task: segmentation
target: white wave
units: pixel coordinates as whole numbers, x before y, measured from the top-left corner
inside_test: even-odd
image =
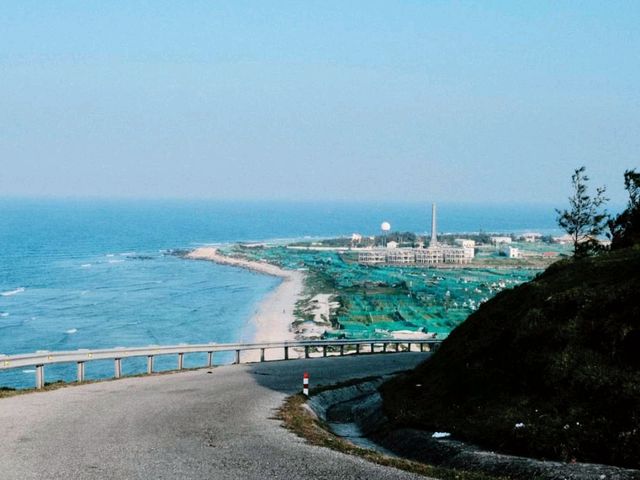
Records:
[[[135,255],[136,252],[123,252],[125,253],[121,253],[118,255],[123,256],[128,256]]]
[[[10,291],[7,291],[0,293],[1,296],[12,296],[21,293],[25,291],[25,288],[21,287],[18,288]]]
[[[27,374],[31,373],[35,373],[35,369],[24,369],[26,370],[22,370],[22,372]]]
[[[92,266],[93,265],[89,263],[87,264],[82,264],[81,267],[84,268],[88,268]]]
[[[77,329],[75,328],[71,328],[73,329],[69,329],[64,332],[68,334],[73,334],[77,332]]]
[[[114,254],[106,254],[106,257],[114,257]]]
[[[112,264],[121,263],[125,261],[123,260],[109,260],[108,263]]]
[[[0,312],[0,317],[8,317],[10,314],[7,312],[2,312],[1,314]]]

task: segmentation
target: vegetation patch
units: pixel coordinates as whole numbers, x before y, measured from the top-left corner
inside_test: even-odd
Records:
[[[390,457],[375,451],[357,446],[331,433],[327,426],[316,417],[305,407],[306,397],[300,393],[288,398],[278,412],[276,418],[282,421],[284,426],[306,440],[313,445],[327,447],[340,452],[361,457],[371,462],[381,465],[395,468],[430,477],[445,480],[506,480],[506,477],[497,477],[484,474],[466,471],[432,466],[400,458]]]
[[[450,432],[454,437],[503,452],[545,459],[599,463],[640,469],[640,259],[640,248],[634,247],[592,257],[557,262],[534,280],[498,295],[484,304],[451,334],[434,356],[411,373],[392,379],[381,387],[385,412],[395,426]]]

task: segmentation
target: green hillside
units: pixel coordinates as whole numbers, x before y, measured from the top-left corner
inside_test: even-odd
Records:
[[[382,387],[386,413],[395,425],[450,432],[454,436],[496,450],[541,458],[603,463],[640,468],[640,249],[635,247],[579,260],[565,260],[553,265],[532,281],[502,292],[484,304],[451,334],[434,356],[410,374],[396,378]]]

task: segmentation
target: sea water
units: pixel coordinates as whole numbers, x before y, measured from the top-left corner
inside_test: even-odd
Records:
[[[250,320],[260,300],[281,281],[277,278],[207,262],[186,260],[167,254],[170,249],[189,249],[200,245],[244,241],[347,235],[352,233],[375,234],[382,219],[390,221],[394,230],[426,232],[430,224],[430,206],[417,204],[244,202],[59,200],[0,199],[0,354],[8,355],[46,350],[51,351],[190,343],[251,341],[254,332]],[[529,230],[549,232],[554,229],[552,208],[536,206],[507,206],[445,205],[439,207],[439,231],[488,231],[507,232]],[[0,386],[33,386],[34,374],[31,367],[0,372]],[[75,365],[47,366],[47,381],[72,380],[75,375]],[[113,362],[92,362],[87,365],[87,378],[95,378],[113,375]],[[124,362],[124,374],[144,371],[143,359]],[[175,359],[167,357],[158,360],[158,369],[175,368]],[[187,367],[202,364],[203,359],[194,354],[185,358]]]

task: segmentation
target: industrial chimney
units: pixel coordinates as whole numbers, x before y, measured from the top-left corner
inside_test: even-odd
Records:
[[[437,246],[436,221],[436,204],[432,202],[432,230],[430,242],[429,246]]]

